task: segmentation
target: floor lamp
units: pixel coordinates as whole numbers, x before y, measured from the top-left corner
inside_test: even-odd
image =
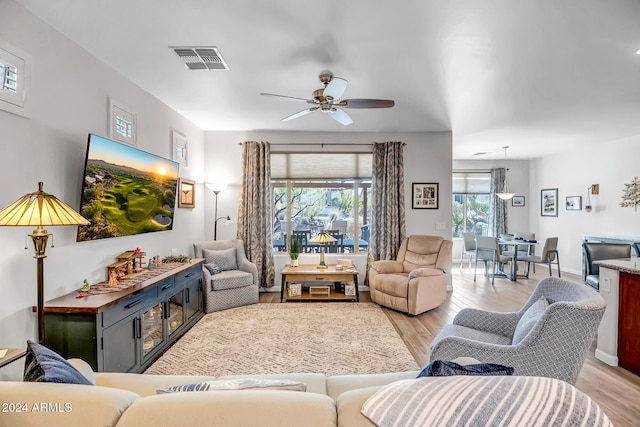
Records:
[[[43,227],[48,226],[71,225],[83,225],[90,224],[87,220],[54,196],[43,191],[43,183],[39,182],[37,192],[27,194],[0,211],[0,226],[36,226],[35,230],[29,235],[33,241],[37,266],[37,316],[38,338],[39,343],[44,344],[44,322],[43,317],[44,295],[44,286],[43,263],[48,239],[50,235]]]
[[[215,197],[214,223],[214,240],[217,240],[217,224],[219,220],[227,218],[225,225],[231,225],[234,223],[229,216],[224,216],[218,217],[218,194],[225,189],[226,189],[227,185],[225,184],[209,183],[205,185],[214,193]]]
[[[325,243],[334,242],[338,240],[336,239],[325,231],[322,231],[308,241],[315,243],[320,243],[321,247],[320,258],[320,262],[317,268],[320,269],[324,269],[328,268],[324,261],[324,247]]]

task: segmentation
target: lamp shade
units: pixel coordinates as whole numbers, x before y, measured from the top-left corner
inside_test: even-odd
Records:
[[[213,192],[216,193],[223,191],[227,188],[227,184],[221,183],[206,183],[207,188]]]
[[[322,231],[308,241],[315,243],[326,243],[338,241],[334,237],[324,231]]]
[[[70,207],[54,196],[43,191],[43,182],[38,182],[39,187],[37,192],[27,194],[0,211],[0,226],[37,226],[70,225],[81,225],[90,224],[87,220]]]

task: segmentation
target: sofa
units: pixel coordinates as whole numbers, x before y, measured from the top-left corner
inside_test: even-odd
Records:
[[[376,425],[361,413],[367,408],[371,417],[397,417],[406,420],[412,408],[393,406],[404,412],[401,416],[387,410],[387,400],[412,401],[407,396],[424,396],[415,414],[421,417],[414,421],[403,421],[401,425],[443,425],[442,413],[456,425],[479,425],[472,417],[493,417],[492,410],[504,417],[514,417],[509,425],[552,425],[550,418],[579,423],[588,418],[590,426],[610,426],[609,420],[592,400],[569,384],[555,379],[534,377],[477,376],[433,377],[415,379],[419,371],[361,375],[346,375],[327,377],[314,373],[255,375],[250,378],[283,379],[305,383],[307,392],[274,390],[205,391],[156,394],[156,390],[177,385],[214,380],[207,376],[153,375],[122,373],[94,373],[86,362],[73,358],[70,363],[96,386],[37,382],[0,381],[0,400],[4,406],[0,415],[0,426],[115,426],[120,427],[200,425],[244,427],[297,426],[341,426],[368,427],[385,424],[384,418]],[[469,405],[469,391],[473,386],[481,390],[476,396],[483,405]],[[490,399],[491,388],[508,394],[508,399]],[[523,386],[554,392],[537,393],[521,393]],[[487,403],[492,401],[509,402],[510,410]],[[236,379],[242,377],[230,376],[217,379]]]

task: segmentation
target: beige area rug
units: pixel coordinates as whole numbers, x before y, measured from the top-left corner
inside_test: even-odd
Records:
[[[406,371],[420,369],[400,337],[380,307],[371,303],[299,303],[277,304],[270,303],[253,305],[207,314],[173,346],[144,372],[148,374],[187,374],[219,376],[226,375],[288,373],[320,373],[325,375],[360,374]]]

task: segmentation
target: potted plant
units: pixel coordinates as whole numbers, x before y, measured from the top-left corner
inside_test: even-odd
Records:
[[[293,267],[297,267],[298,265],[299,249],[300,251],[299,243],[297,239],[292,239],[291,242],[289,251],[289,255],[291,259],[291,261],[290,265]]]

